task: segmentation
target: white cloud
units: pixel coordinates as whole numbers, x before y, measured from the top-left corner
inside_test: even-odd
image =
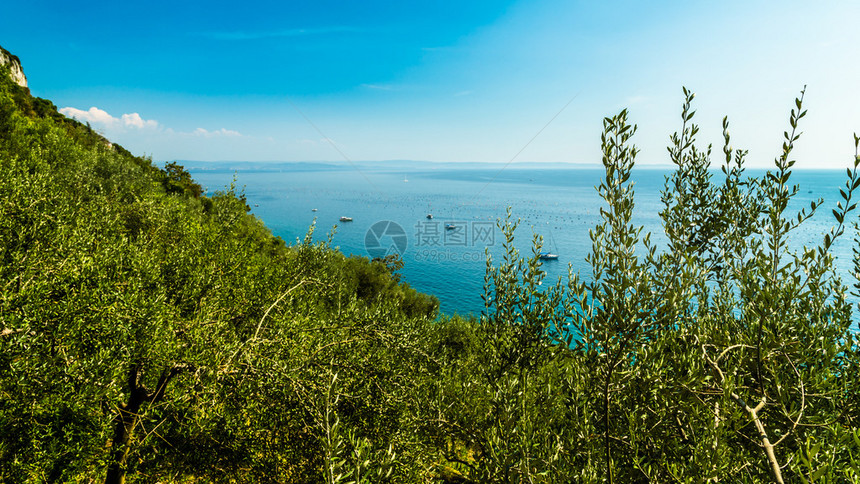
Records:
[[[137,130],[151,129],[156,130],[168,135],[192,136],[208,138],[217,137],[240,137],[242,133],[224,128],[212,131],[202,128],[198,128],[191,132],[178,132],[171,128],[162,126],[155,120],[141,118],[140,114],[135,112],[123,114],[118,118],[99,108],[93,107],[86,111],[71,107],[64,107],[58,111],[70,118],[89,123],[97,127],[117,131],[125,128]]]
[[[191,134],[195,136],[209,137],[220,136],[234,137],[243,136],[239,132],[222,128],[218,130],[213,131],[209,131],[203,128],[196,128]]]
[[[123,114],[121,118],[122,122],[125,126],[138,128],[142,128],[149,127],[154,128],[158,126],[158,122],[154,120],[146,120],[142,119],[138,113],[132,113],[130,114]]]
[[[160,125],[154,120],[145,120],[137,113],[122,114],[120,118],[114,117],[107,112],[96,107],[92,107],[86,111],[71,107],[64,107],[58,111],[68,117],[76,119],[79,121],[99,125],[106,128],[124,127],[140,129],[147,128],[156,128]]]
[[[361,86],[368,89],[389,91],[393,89],[394,88],[390,85],[370,84],[361,84]]]
[[[110,114],[96,107],[92,107],[87,111],[82,110],[70,107],[64,107],[58,111],[68,117],[76,119],[82,122],[88,122],[94,124],[110,125],[116,122],[118,120],[110,115]]]

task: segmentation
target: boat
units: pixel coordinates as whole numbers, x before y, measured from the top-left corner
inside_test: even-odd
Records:
[[[445,224],[445,229],[448,230],[452,230],[456,229],[456,225],[452,224]]]
[[[538,256],[539,259],[544,260],[557,260],[559,257],[559,255],[552,252],[541,252]],[[552,232],[550,231],[549,236],[550,234],[550,239],[553,246],[557,252],[557,246],[556,246]]]
[[[341,218],[340,216],[340,221],[343,222],[352,222],[353,220],[351,217],[343,216]]]
[[[317,208],[313,208],[312,211],[313,212],[317,212],[318,210]]]
[[[433,217],[433,215],[431,214],[427,214],[426,217],[428,219],[432,219]]]

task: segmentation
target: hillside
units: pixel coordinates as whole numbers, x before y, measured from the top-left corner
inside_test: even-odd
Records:
[[[231,188],[207,196],[178,164],[159,169],[148,159],[136,157],[81,124],[60,115],[48,100],[30,97],[28,90],[10,81],[8,67],[0,67],[0,165],[5,177],[0,192],[0,428],[0,478],[3,482],[75,480],[112,473],[108,481],[130,468],[143,482],[184,471],[195,477],[237,475],[256,482],[263,476],[282,482],[284,453],[293,456],[289,475],[313,475],[320,462],[318,433],[313,427],[322,402],[304,396],[324,394],[337,370],[333,362],[348,351],[353,372],[341,372],[337,386],[348,390],[356,419],[375,419],[371,406],[383,404],[372,393],[402,385],[399,377],[381,378],[387,367],[374,361],[397,350],[386,343],[413,333],[421,322],[435,319],[436,301],[398,283],[386,263],[346,257],[308,238],[305,244],[288,247],[251,215],[242,195]],[[385,426],[372,426],[368,432],[391,434]]]
[[[309,233],[302,243],[288,246],[253,216],[236,186],[208,194],[175,162],[160,168],[59,113],[50,101],[33,97],[0,65],[0,415],[0,482],[277,482],[281,483],[760,482],[860,482],[860,346],[853,331],[857,294],[835,275],[830,247],[837,237],[852,237],[860,255],[856,207],[860,177],[860,137],[836,207],[814,204],[797,214],[785,209],[797,190],[791,183],[792,154],[803,114],[803,93],[792,107],[783,149],[771,171],[757,179],[744,172],[745,151],[734,149],[724,120],[725,160],[711,160],[711,149],[697,147],[691,92],[684,89],[681,130],[672,137],[668,156],[677,169],[667,180],[660,214],[668,244],[658,249],[632,220],[635,196],[630,179],[637,152],[626,110],[603,120],[602,222],[590,232],[589,273],[549,282],[541,268],[539,239],[525,256],[513,248],[517,223],[510,215],[501,222],[504,257],[487,261],[483,313],[479,319],[437,318],[437,301],[398,281],[399,261],[346,257]],[[834,225],[817,246],[794,253],[786,240],[816,210],[832,210]]]

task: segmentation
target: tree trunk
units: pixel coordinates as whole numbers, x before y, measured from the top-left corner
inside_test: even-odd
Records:
[[[125,481],[127,458],[129,451],[129,443],[132,437],[133,429],[137,422],[139,409],[141,405],[145,400],[145,396],[139,391],[131,393],[127,404],[121,405],[119,413],[114,420],[115,429],[112,444],[112,455],[105,482],[107,484],[124,484]]]
[[[606,475],[609,484],[613,484],[614,480],[612,470],[611,445],[610,438],[610,387],[612,375],[612,371],[610,370],[605,383],[604,394],[604,419],[605,433],[604,437],[606,465]]]
[[[172,378],[183,371],[194,371],[193,366],[185,364],[175,364],[163,370],[154,392],[148,390],[144,385],[140,384],[141,362],[136,362],[130,368],[128,378],[129,399],[127,403],[120,406],[119,413],[114,420],[115,427],[111,450],[112,455],[105,480],[105,484],[124,484],[127,468],[127,459],[134,428],[137,423],[141,406],[145,403],[154,404],[162,399],[168,384]]]
[[[119,412],[114,421],[114,435],[112,441],[111,451],[112,455],[105,482],[107,484],[124,484],[126,471],[127,458],[129,450],[129,443],[138,418],[141,405],[148,399],[149,395],[145,388],[138,384],[141,370],[141,363],[135,363],[130,367],[128,378],[129,399],[127,403],[120,405]]]

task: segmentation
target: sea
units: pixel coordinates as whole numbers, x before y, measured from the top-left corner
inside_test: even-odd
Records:
[[[513,245],[526,257],[532,253],[535,235],[542,239],[542,251],[558,255],[558,259],[543,261],[542,269],[547,273],[547,284],[567,277],[569,268],[587,279],[592,272],[585,259],[592,246],[588,231],[601,222],[600,209],[605,206],[596,189],[604,175],[602,167],[565,164],[514,163],[510,164],[406,162],[317,163],[207,162],[181,162],[208,194],[227,189],[232,183],[245,194],[252,213],[289,244],[299,243],[315,224],[314,241],[331,239],[332,245],[344,253],[372,258],[397,253],[405,263],[400,272],[402,280],[419,291],[438,297],[442,314],[479,315],[485,310],[482,297],[488,256],[496,263],[503,257],[505,239],[498,224],[506,219],[507,210],[518,224]],[[790,246],[795,250],[818,245],[836,222],[832,214],[846,180],[845,170],[796,170],[789,181],[799,188],[786,214],[793,214],[818,199],[825,200],[814,216],[790,234]],[[636,167],[631,178],[635,191],[634,224],[641,225],[659,247],[666,245],[659,213],[663,207],[661,193],[670,167]],[[852,257],[854,230],[851,224],[833,249],[838,271],[847,285],[854,285]],[[750,176],[762,175],[764,171],[747,170]],[[719,181],[722,173],[714,171],[714,181]]]

